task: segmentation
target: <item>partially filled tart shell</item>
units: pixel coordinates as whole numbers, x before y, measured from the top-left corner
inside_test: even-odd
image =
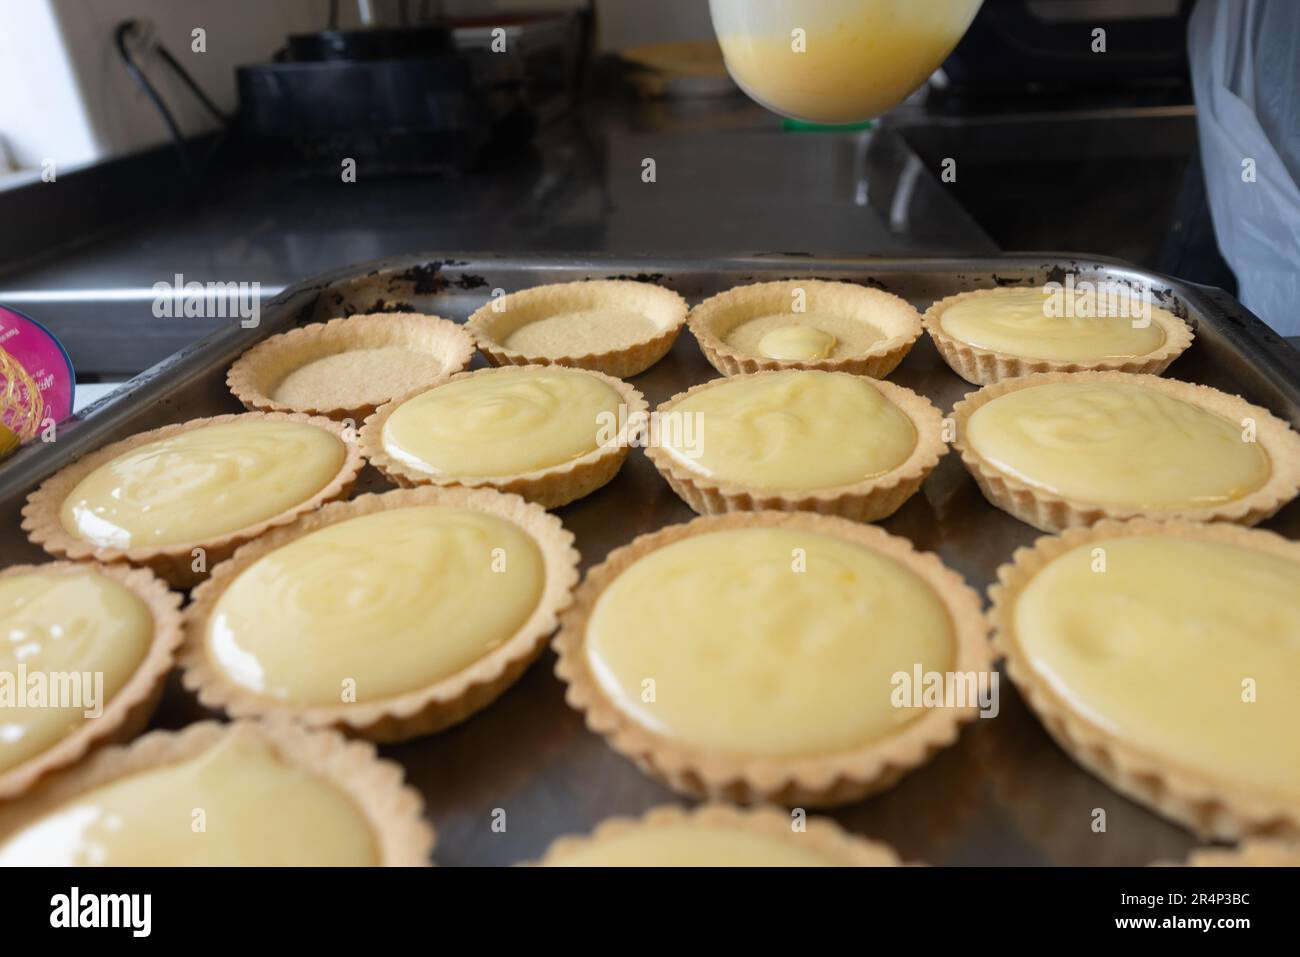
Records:
[[[810,369],[842,372],[882,379],[895,369],[911,349],[922,332],[921,316],[911,305],[899,297],[885,291],[851,283],[795,279],[738,286],[703,301],[692,310],[687,323],[710,364],[725,376],[779,369]],[[729,339],[741,325],[763,317],[787,314],[790,324],[803,325],[818,313],[828,314],[863,338],[860,346],[838,347],[826,357],[783,359],[736,347]],[[797,313],[791,310],[797,293],[801,293],[805,309]]]
[[[232,554],[240,545],[319,507],[323,504],[345,497],[350,491],[364,462],[352,431],[332,420],[298,414],[256,412],[194,419],[133,435],[85,456],[56,473],[30,494],[22,512],[22,526],[30,540],[52,555],[73,560],[91,559],[107,563],[122,562],[147,567],[173,586],[186,588],[205,578],[212,567]],[[312,426],[336,438],[342,451],[337,470],[314,492],[292,506],[243,527],[174,544],[116,546],[99,544],[70,533],[60,517],[64,503],[82,481],[102,467],[146,445],[210,426],[259,422],[289,422]],[[195,550],[201,550],[201,563],[196,557]],[[204,507],[196,502],[196,512]]]
[[[1054,532],[1076,526],[1089,525],[1104,518],[1184,518],[1197,521],[1228,521],[1250,526],[1269,518],[1295,497],[1300,486],[1300,437],[1281,419],[1239,397],[1206,386],[1153,376],[1113,372],[1079,372],[1075,373],[1043,373],[1004,380],[969,394],[954,406],[955,442],[963,463],[991,504],[1041,531]],[[1255,441],[1267,458],[1267,476],[1259,487],[1231,500],[1199,507],[1174,507],[1154,509],[1089,501],[1080,497],[1069,497],[1028,482],[998,467],[970,443],[968,425],[976,412],[994,400],[1017,391],[1054,383],[1111,383],[1124,387],[1138,387],[1167,396],[1212,415],[1241,430],[1249,420],[1255,431]]]
[[[617,847],[630,838],[653,838],[658,831],[687,832],[692,828],[751,835],[765,841],[779,842],[808,855],[808,860],[830,866],[892,867],[903,865],[896,852],[887,845],[850,834],[829,818],[813,818],[806,821],[803,830],[794,830],[790,813],[766,807],[743,809],[720,803],[708,803],[690,810],[674,805],[655,807],[639,818],[613,817],[602,822],[588,835],[557,838],[548,848],[538,865],[564,867],[587,858],[603,864],[602,852]],[[737,862],[724,859],[709,859],[699,862],[703,866],[730,866]],[[677,860],[664,859],[660,866],[681,866]],[[635,861],[632,866],[641,866],[644,861]]]
[[[23,793],[50,773],[80,760],[91,750],[103,744],[128,741],[144,729],[157,707],[182,638],[180,596],[170,590],[147,569],[92,563],[54,562],[40,565],[11,566],[0,572],[0,580],[34,573],[68,575],[92,571],[124,587],[143,603],[152,619],[152,636],[143,657],[130,677],[103,706],[102,714],[85,721],[51,746],[6,771],[0,772],[0,800],[7,800]]]
[[[437,731],[463,720],[487,706],[516,681],[540,653],[554,629],[558,613],[569,604],[577,575],[578,554],[573,548],[573,537],[554,516],[514,495],[503,495],[487,489],[424,488],[365,495],[327,506],[286,527],[276,529],[244,547],[214,570],[210,579],[195,590],[185,613],[186,640],[180,655],[183,686],[196,693],[201,704],[235,717],[286,717],[312,727],[333,727],[376,741],[397,741]],[[512,633],[461,669],[420,687],[376,700],[361,699],[333,704],[304,703],[264,696],[235,681],[211,658],[207,627],[222,596],[257,561],[311,534],[360,517],[417,506],[438,506],[477,512],[504,520],[527,536],[538,549],[543,575],[539,596],[530,613]],[[426,641],[438,642],[439,621],[428,621]],[[438,582],[432,579],[427,587],[438,588]]]
[[[436,316],[406,313],[356,315],[301,327],[267,339],[243,354],[230,368],[226,381],[233,394],[250,410],[306,413],[359,423],[380,405],[414,389],[431,385],[466,368],[474,355],[474,340],[463,326]]]
[[[924,327],[941,356],[953,371],[972,384],[985,385],[1036,373],[1070,373],[1082,371],[1116,371],[1138,374],[1161,375],[1192,343],[1194,335],[1188,323],[1166,310],[1152,307],[1150,322],[1164,333],[1164,341],[1147,353],[1130,357],[1067,359],[1035,358],[976,346],[946,332],[942,323],[944,313],[955,306],[997,296],[1003,292],[1002,288],[975,290],[956,294],[934,302],[923,316]]]
[[[481,351],[494,366],[552,364],[588,369],[623,379],[634,376],[658,362],[669,351],[686,321],[687,307],[684,299],[676,292],[654,284],[627,280],[593,280],[539,286],[518,291],[487,303],[470,316],[467,325]]]
[[[785,489],[750,486],[704,474],[677,461],[661,444],[647,443],[646,454],[677,495],[700,516],[739,511],[800,511],[870,522],[880,520],[896,512],[918,489],[948,449],[943,437],[943,415],[925,397],[888,381],[872,381],[869,385],[906,416],[915,431],[916,443],[905,459],[885,473],[851,483],[813,489]],[[738,380],[783,374],[782,369],[753,373],[744,373],[702,383],[665,401],[655,411],[663,422],[681,402],[706,391]]]
[[[1136,519],[1127,522],[1105,521],[1088,528],[1072,528],[1059,535],[1041,537],[1030,547],[1018,549],[1010,562],[998,568],[997,583],[990,588],[990,616],[997,652],[1004,657],[1006,670],[1052,737],[1072,758],[1120,792],[1203,835],[1232,840],[1247,836],[1300,839],[1300,803],[1296,797],[1192,764],[1147,745],[1141,745],[1111,728],[1112,720],[1091,713],[1097,706],[1072,704],[1063,691],[1032,665],[1017,623],[1017,610],[1029,587],[1062,556],[1092,546],[1089,555],[1106,554],[1106,545],[1130,536],[1239,546],[1300,563],[1300,545],[1270,532],[1246,529],[1225,523],[1204,524],[1177,520],[1164,522]],[[1155,612],[1131,604],[1126,619],[1136,624]],[[1151,672],[1150,681],[1163,686],[1178,679],[1176,672]],[[1225,676],[1224,694],[1237,693],[1238,676]],[[1121,650],[1130,639],[1117,635],[1112,637]],[[1193,710],[1199,702],[1190,699],[1183,706]],[[1278,734],[1289,735],[1294,729],[1280,728]]]
[[[637,421],[644,418],[648,405],[641,393],[628,383],[600,372],[578,369],[570,374],[591,377],[609,387],[615,393],[624,412],[624,421],[613,441],[601,444],[575,458],[557,464],[510,474],[466,475],[425,471],[395,457],[386,446],[385,429],[391,417],[407,403],[438,388],[420,389],[384,405],[367,419],[359,435],[359,443],[368,461],[393,482],[404,487],[432,486],[445,487],[488,488],[522,497],[550,509],[559,507],[596,491],[615,477],[626,459],[636,435]],[[452,376],[442,385],[510,376],[515,371],[545,370],[546,366],[517,367],[480,369]],[[592,435],[597,436],[600,427],[593,420]],[[561,408],[553,414],[564,415]]]
[[[839,539],[893,562],[920,581],[941,605],[951,633],[951,671],[972,674],[989,670],[992,657],[978,595],[934,555],[915,551],[909,542],[874,527],[836,518],[801,513],[756,512],[704,517],[638,537],[632,543],[610,553],[605,562],[591,569],[578,589],[553,644],[558,657],[556,673],[568,686],[565,700],[584,715],[588,727],[647,774],[682,794],[748,803],[766,801],[787,805],[827,807],[847,804],[884,789],[957,738],[961,725],[976,717],[976,706],[928,707],[906,723],[858,745],[806,754],[761,754],[689,743],[650,728],[614,702],[587,660],[588,629],[603,593],[638,562],[665,548],[701,535],[732,530],[772,528],[812,533]]]
[[[129,778],[197,757],[235,734],[250,735],[269,745],[276,758],[287,766],[305,771],[343,794],[365,819],[372,831],[379,863],[384,866],[428,866],[435,839],[434,831],[423,819],[423,803],[417,792],[404,784],[401,766],[378,758],[373,744],[348,740],[336,733],[309,730],[290,723],[238,722],[231,724],[201,722],[177,731],[153,731],[128,746],[102,749],[75,767],[59,773],[17,801],[0,808],[0,845],[17,831],[84,794]],[[266,815],[294,814],[292,807],[266,806]]]

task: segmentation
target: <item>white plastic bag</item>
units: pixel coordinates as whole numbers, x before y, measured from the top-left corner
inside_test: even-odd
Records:
[[[1197,111],[1201,154],[1212,217],[1220,251],[1238,277],[1240,301],[1282,335],[1300,336],[1300,95],[1300,4],[1291,0],[1200,0],[1190,21],[1188,39]]]

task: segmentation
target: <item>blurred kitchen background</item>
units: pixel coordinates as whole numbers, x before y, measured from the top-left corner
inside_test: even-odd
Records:
[[[1232,290],[1233,277],[1215,253],[1196,155],[1196,121],[1186,63],[1187,0],[988,0],[969,33],[930,83],[878,122],[849,129],[812,128],[769,114],[739,93],[721,65],[705,0],[402,2],[398,0],[8,0],[0,11],[0,301],[42,321],[64,342],[82,381],[121,381],[193,341],[222,320],[153,317],[154,282],[260,282],[264,299],[286,285],[335,267],[401,253],[506,252],[732,255],[774,251],[895,256],[1062,250],[1114,256]],[[1106,53],[1092,51],[1095,29],[1105,29]],[[646,158],[655,160],[655,182],[642,180]],[[345,159],[355,160],[355,182],[345,181]]]

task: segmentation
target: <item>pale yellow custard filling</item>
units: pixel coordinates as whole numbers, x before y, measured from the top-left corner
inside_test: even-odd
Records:
[[[557,313],[525,323],[506,336],[503,345],[512,350],[529,355],[557,357],[623,349],[655,337],[664,331],[651,319],[639,312],[618,307],[606,306]]]
[[[853,3],[761,3],[754,0],[730,0],[711,4],[714,25],[730,74],[746,93],[771,110],[804,120],[830,124],[854,123],[880,115],[896,106],[927,79],[953,49],[979,9],[980,0],[859,0]]]
[[[852,484],[877,477],[903,464],[917,444],[917,433],[909,418],[865,378],[844,373],[790,370],[748,378],[726,378],[678,402],[670,412],[684,421],[699,421],[700,429],[660,429],[660,445],[682,466],[716,480],[756,488],[790,490],[812,490]]]
[[[81,480],[62,504],[61,521],[68,533],[97,545],[117,548],[176,545],[200,542],[248,527],[298,506],[323,489],[337,474],[346,457],[345,445],[336,434],[305,422],[254,418],[192,428],[130,450],[99,467]]]
[[[432,475],[467,477],[497,477],[525,473],[566,464],[598,449],[603,424],[616,419],[621,397],[609,384],[585,372],[554,367],[532,369],[504,368],[449,382],[405,401],[387,418],[382,431],[382,447],[394,459],[411,468]]]
[[[89,567],[71,572],[32,572],[0,579],[0,775],[50,748],[87,721],[99,720],[104,708],[134,674],[148,652],[154,633],[153,617],[145,602],[123,585]]]
[[[591,672],[611,703],[639,724],[674,741],[722,751],[769,756],[793,756],[852,749],[880,739],[917,717],[918,710],[893,706],[890,680],[896,672],[949,671],[955,656],[954,628],[941,601],[921,578],[892,559],[846,540],[800,529],[761,527],[707,533],[670,544],[638,560],[602,592],[588,622],[584,652]]]
[[[544,577],[541,553],[534,540],[515,523],[478,511],[436,506],[414,506],[364,515],[317,530],[264,556],[241,573],[216,602],[205,633],[207,656],[228,680],[266,698],[293,704],[323,706],[380,700],[424,688],[458,672],[508,640],[532,614],[540,599]]]
[[[1013,609],[1016,639],[1033,671],[1076,711],[1133,746],[1224,781],[1300,798],[1300,605],[1300,562],[1246,547],[1219,542],[1172,537],[1141,536],[1090,542],[1053,560],[1028,583]]]
[[[1009,392],[978,408],[967,422],[967,437],[972,448],[1001,471],[1033,486],[1078,501],[1146,510],[1169,510],[1212,506],[1238,499],[1260,488],[1270,475],[1269,459],[1258,443],[1245,441],[1242,425],[1162,392],[1129,383],[1081,381],[1050,383]]]
[[[1153,353],[1166,343],[1164,328],[1142,309],[1175,320],[1167,311],[1130,299],[1109,303],[1103,295],[1087,306],[1066,305],[1064,291],[1055,296],[1045,287],[1009,287],[957,302],[943,311],[938,320],[943,333],[977,348],[1027,358],[1061,361],[1092,361],[1135,358]]]
[[[805,846],[800,846],[800,836],[793,833],[786,839],[749,830],[690,823],[666,825],[646,825],[616,836],[594,841],[548,861],[548,866],[575,867],[785,867],[835,866],[838,862]]]
[[[24,827],[0,845],[0,866],[369,866],[379,863],[374,831],[349,797],[325,780],[285,762],[254,732],[235,730],[193,758],[133,774],[79,796]]]
[[[759,342],[759,349],[763,356],[780,360],[815,360],[827,357],[835,347],[836,341],[834,336],[812,326],[787,325],[779,327],[764,335]]]
[[[295,407],[353,406],[382,401],[390,397],[404,394],[441,376],[445,366],[437,356],[398,346],[384,346],[375,348],[353,349],[316,359],[290,372],[271,392],[271,399]]]
[[[877,327],[862,319],[824,311],[774,313],[747,318],[725,333],[723,339],[729,347],[740,353],[783,360],[813,361],[826,358],[835,359],[864,353],[885,336]]]

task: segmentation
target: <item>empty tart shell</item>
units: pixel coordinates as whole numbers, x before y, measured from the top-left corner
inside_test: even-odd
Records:
[[[1005,657],[1005,669],[1050,735],[1073,759],[1115,789],[1200,834],[1233,840],[1249,835],[1300,840],[1300,803],[1236,782],[1225,775],[1216,777],[1130,742],[1109,730],[1105,722],[1068,703],[1052,682],[1034,672],[1019,639],[1015,617],[1017,603],[1032,580],[1057,558],[1092,542],[1100,543],[1130,536],[1165,536],[1239,545],[1300,561],[1300,545],[1269,532],[1247,529],[1230,524],[1136,519],[1127,522],[1105,521],[1088,528],[1071,528],[1058,535],[1040,537],[1032,546],[1017,549],[1010,562],[998,568],[997,581],[989,590],[991,605],[989,616],[998,653]]]
[[[488,489],[426,487],[365,495],[325,507],[288,526],[274,530],[240,549],[231,559],[216,567],[208,580],[194,590],[185,614],[185,641],[179,657],[184,687],[196,693],[201,704],[234,717],[287,718],[311,727],[335,727],[357,737],[383,742],[403,740],[441,730],[488,706],[523,674],[540,653],[555,627],[558,613],[569,604],[577,575],[578,554],[573,547],[573,537],[556,517],[514,495],[503,495]],[[231,680],[207,653],[206,628],[220,598],[244,571],[268,554],[305,536],[338,523],[387,510],[427,505],[473,510],[507,520],[528,535],[541,553],[545,578],[536,607],[513,634],[462,669],[427,686],[376,701],[342,702],[326,706],[282,701],[258,694]],[[436,634],[436,622],[430,622],[430,636]]]
[[[548,509],[556,508],[592,493],[613,479],[622,466],[646,416],[648,404],[639,391],[624,381],[593,370],[574,370],[574,374],[593,376],[615,391],[628,414],[615,443],[603,444],[574,460],[536,470],[509,475],[485,476],[464,476],[428,473],[401,461],[387,451],[384,440],[384,428],[389,418],[406,402],[431,390],[422,388],[386,404],[367,419],[359,435],[359,443],[368,461],[393,482],[404,487],[430,485],[446,487],[489,488],[505,493],[519,495]],[[509,375],[510,369],[486,368],[458,374],[438,385],[445,385],[474,377]],[[525,366],[518,369],[539,369],[543,366]]]
[[[604,820],[589,835],[561,837],[553,841],[538,864],[542,866],[565,866],[568,859],[635,835],[668,828],[696,827],[752,834],[797,846],[833,866],[893,867],[903,865],[897,853],[887,845],[850,834],[829,818],[813,817],[805,820],[803,830],[794,830],[790,813],[771,807],[744,809],[721,803],[708,803],[689,810],[672,804],[653,808],[639,818],[615,817]],[[706,866],[728,866],[728,861],[715,861]]]
[[[906,300],[885,291],[850,283],[808,279],[757,283],[738,286],[704,300],[692,310],[687,322],[709,363],[724,376],[783,369],[808,369],[843,372],[883,379],[897,367],[922,334],[921,315]],[[739,325],[758,317],[788,313],[793,324],[801,324],[792,308],[799,294],[806,313],[828,313],[870,328],[872,339],[863,350],[840,356],[806,360],[783,360],[745,352],[728,343],[728,337]]]
[[[969,394],[952,408],[955,431],[953,442],[965,466],[989,503],[1043,532],[1057,532],[1070,527],[1089,525],[1104,518],[1123,519],[1138,517],[1183,518],[1198,521],[1228,521],[1251,526],[1271,517],[1300,491],[1300,438],[1285,422],[1260,407],[1207,386],[1154,376],[1115,372],[1087,371],[1074,373],[1042,373],[1001,381]],[[1166,512],[1153,512],[1068,498],[1030,484],[996,467],[969,444],[966,430],[972,415],[988,402],[1015,391],[1055,382],[1109,381],[1151,389],[1217,414],[1233,424],[1250,418],[1255,424],[1257,442],[1266,454],[1270,465],[1269,477],[1261,487],[1239,499],[1195,509],[1171,509]]]
[[[102,705],[102,713],[97,717],[86,720],[49,747],[6,771],[0,771],[0,801],[11,799],[26,791],[52,772],[81,760],[89,751],[104,744],[128,741],[142,731],[156,710],[182,638],[180,606],[180,595],[170,590],[147,569],[94,563],[53,562],[37,565],[11,566],[0,571],[0,580],[34,573],[63,575],[93,571],[126,588],[144,604],[152,619],[153,631],[149,646],[129,679]]]
[[[585,648],[587,630],[597,602],[607,587],[641,559],[666,546],[697,536],[724,530],[763,527],[791,527],[841,538],[892,559],[926,583],[947,611],[954,635],[953,673],[988,671],[993,661],[979,596],[933,554],[916,551],[908,540],[891,535],[878,527],[831,517],[802,513],[750,512],[704,517],[647,534],[610,553],[604,562],[590,570],[562,618],[553,646],[557,654],[556,673],[567,685],[566,702],[584,715],[588,728],[604,737],[612,748],[630,759],[645,773],[681,794],[745,803],[772,802],[793,807],[833,807],[851,803],[887,788],[957,739],[961,726],[977,716],[975,706],[926,708],[925,713],[877,739],[846,750],[797,756],[756,755],[718,750],[677,741],[637,721],[609,699],[589,665]]]
[[[494,299],[470,315],[467,325],[483,355],[494,365],[564,365],[596,371],[619,378],[630,378],[655,364],[670,350],[686,320],[687,302],[676,292],[650,283],[627,280],[594,280],[537,286]],[[574,326],[554,328],[524,349],[510,346],[509,339],[525,326],[569,313],[593,313]]]
[[[934,302],[923,316],[925,330],[948,366],[962,378],[973,384],[986,385],[1035,373],[1070,373],[1082,371],[1115,371],[1139,374],[1160,375],[1193,343],[1194,334],[1189,324],[1169,311],[1151,306],[1151,319],[1164,333],[1164,341],[1153,352],[1129,358],[1106,358],[1071,361],[1027,357],[974,346],[946,332],[942,325],[942,315],[953,306],[976,299],[996,297],[1006,286],[959,293]]]
[[[122,562],[147,567],[174,587],[189,587],[206,577],[212,567],[232,554],[239,546],[271,529],[288,523],[327,502],[345,497],[351,490],[364,463],[352,430],[330,419],[297,414],[252,412],[194,419],[133,435],[86,455],[55,473],[30,494],[22,512],[22,527],[31,541],[52,555],[73,560],[91,559],[106,563]],[[345,453],[336,473],[314,494],[294,506],[244,528],[201,540],[169,545],[120,547],[97,544],[71,534],[61,522],[62,504],[83,479],[102,466],[142,446],[207,426],[259,419],[307,423],[337,437]],[[195,571],[195,549],[202,549],[205,558],[202,571]]]
[[[645,452],[676,494],[700,516],[739,511],[803,511],[867,522],[889,517],[914,495],[948,449],[943,437],[943,414],[924,397],[908,389],[886,381],[873,381],[871,385],[907,417],[916,431],[916,444],[904,462],[881,475],[851,484],[812,490],[786,490],[751,487],[715,479],[684,466],[660,444],[648,443]],[[655,410],[660,418],[690,396],[739,378],[755,378],[779,373],[766,371],[710,380],[669,398]]]
[[[362,314],[301,327],[265,340],[243,354],[230,368],[226,381],[233,394],[250,410],[306,413],[359,423],[383,403],[417,388],[430,386],[467,367],[474,354],[473,337],[459,324],[435,316],[410,313]],[[298,382],[290,394],[280,392],[291,377],[324,360],[334,363],[309,379]],[[375,362],[364,358],[369,351],[395,349],[411,356],[405,368],[379,356]]]
[[[403,783],[403,769],[396,763],[378,758],[372,743],[348,740],[336,733],[309,730],[287,722],[236,722],[228,725],[207,721],[187,726],[179,731],[153,731],[125,747],[103,748],[78,765],[49,779],[23,797],[0,808],[0,842],[29,824],[86,793],[107,786],[119,780],[199,756],[232,734],[253,734],[269,745],[280,761],[309,773],[340,791],[359,810],[374,832],[376,847],[382,866],[428,866],[435,839],[434,831],[423,819],[423,801],[417,792]]]

